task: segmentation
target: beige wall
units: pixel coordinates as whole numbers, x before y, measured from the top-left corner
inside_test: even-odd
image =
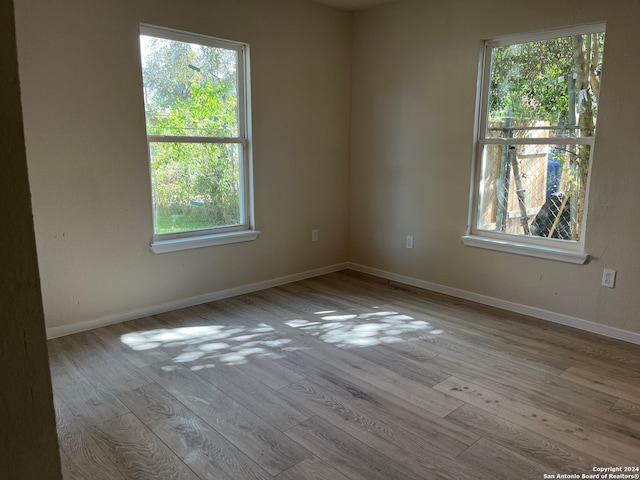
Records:
[[[640,333],[640,255],[637,248],[640,231],[637,208],[640,203],[640,134],[640,104],[634,87],[640,84],[640,64],[634,50],[640,43],[640,3],[635,0],[527,1],[470,0],[408,1],[356,13],[354,20],[352,144],[350,192],[350,261],[425,281]],[[460,240],[467,226],[478,58],[482,39],[509,34],[604,20],[608,23],[603,78],[593,169],[586,246],[592,259],[587,265],[579,266],[465,247]],[[616,289],[601,288],[600,284],[604,266],[618,270]],[[415,249],[403,248],[406,234],[414,234]]]
[[[0,78],[0,147],[2,162],[2,174],[0,178],[0,203],[4,214],[0,255],[0,318],[2,325],[0,344],[0,476],[9,479],[61,479],[61,474],[44,329],[44,318],[41,297],[23,132],[12,0],[0,3],[0,57],[2,61],[2,74]]]
[[[23,90],[26,138],[47,327],[72,325],[348,261],[431,283],[640,333],[640,259],[634,248],[640,232],[635,206],[640,203],[635,155],[640,149],[638,105],[633,86],[640,83],[640,65],[631,47],[640,43],[640,5],[636,0],[599,1],[408,0],[350,14],[303,0],[119,0],[104,2],[97,0],[20,0],[17,9],[18,43]],[[459,239],[467,225],[478,56],[482,39],[510,33],[607,20],[607,43],[586,245],[592,259],[588,265],[579,266],[464,247]],[[260,238],[255,242],[156,255],[148,251],[152,225],[137,38],[139,22],[154,24],[251,43],[256,214]],[[619,271],[615,290],[599,287],[604,265]],[[320,243],[310,243],[310,228],[320,228]],[[414,234],[415,249],[404,249],[405,235]]]
[[[351,13],[299,0],[55,0],[21,0],[15,5],[27,148],[46,323],[51,328],[118,315],[143,308],[320,268],[347,260]],[[137,31],[141,22],[250,43],[252,80],[256,227],[262,231],[258,241],[158,255],[151,254],[152,217]],[[311,244],[311,227],[320,230],[320,242]]]

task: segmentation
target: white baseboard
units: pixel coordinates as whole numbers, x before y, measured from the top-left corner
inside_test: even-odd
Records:
[[[598,324],[582,319],[471,292],[426,281],[354,263],[345,262],[321,268],[250,284],[170,302],[141,308],[69,325],[47,328],[47,339],[55,338],[148,316],[253,292],[334,272],[346,269],[350,269],[416,287],[530,316],[612,338],[640,345],[640,334],[616,328]]]
[[[354,263],[349,263],[347,268],[390,280],[463,299],[509,311],[526,315],[612,338],[640,345],[640,334],[591,322],[586,320],[545,310],[538,308],[507,301],[418,279]]]
[[[145,317],[183,308],[232,297],[265,289],[318,276],[346,269],[350,266],[347,262],[321,268],[237,287],[156,305],[145,307],[73,324],[47,328],[46,331],[48,339],[64,336],[118,323]]]

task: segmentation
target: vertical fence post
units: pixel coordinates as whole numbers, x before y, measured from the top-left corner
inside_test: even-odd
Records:
[[[508,202],[510,186],[510,173],[509,146],[505,145],[501,156],[499,182],[497,192],[498,200],[496,216],[496,231],[504,232],[507,228],[508,212]],[[508,116],[504,120],[503,130],[505,138],[513,138],[513,130],[511,129],[512,121],[512,117]]]
[[[530,235],[530,232],[527,212],[524,195],[525,190],[523,188],[517,160],[517,152],[515,146],[511,145],[508,152],[510,162],[513,173],[520,212],[521,217],[520,221],[525,235]]]

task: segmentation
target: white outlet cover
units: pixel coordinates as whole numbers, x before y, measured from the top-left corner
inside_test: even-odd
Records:
[[[407,235],[406,238],[406,248],[409,249],[413,249],[413,236],[411,235]]]
[[[610,288],[614,288],[615,284],[616,271],[611,269],[604,269],[603,273],[602,282],[602,286]]]

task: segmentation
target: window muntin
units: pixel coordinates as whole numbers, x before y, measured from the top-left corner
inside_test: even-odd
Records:
[[[142,25],[140,39],[147,134],[149,150],[154,217],[154,238],[160,240],[216,234],[249,229],[251,224],[249,200],[250,196],[247,90],[247,45],[157,27]]]
[[[478,162],[471,233],[533,244],[564,244],[564,248],[581,248],[584,228],[588,180],[595,134],[604,42],[604,24],[599,24],[553,32],[499,39],[485,44],[476,158]]]

